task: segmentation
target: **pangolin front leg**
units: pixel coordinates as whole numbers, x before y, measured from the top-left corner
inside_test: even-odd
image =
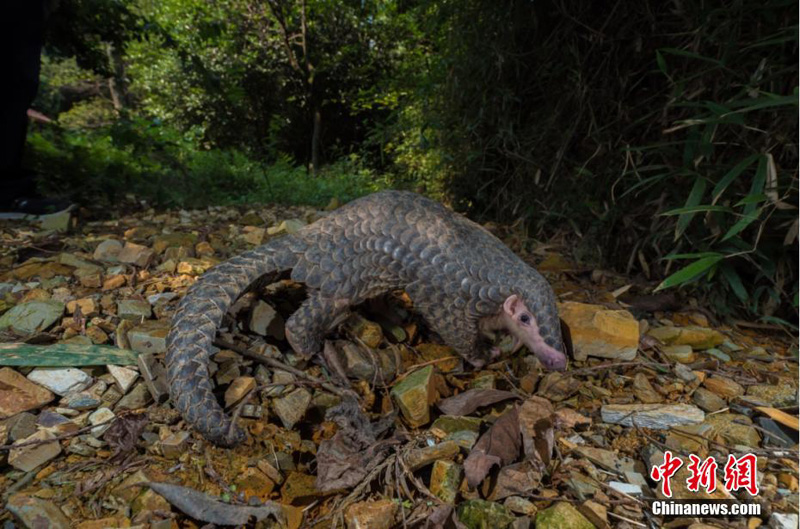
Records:
[[[318,291],[312,291],[307,298],[288,320],[285,327],[286,337],[295,352],[307,359],[320,352],[325,334],[342,321],[349,315],[350,302],[346,300],[339,300],[324,296]]]

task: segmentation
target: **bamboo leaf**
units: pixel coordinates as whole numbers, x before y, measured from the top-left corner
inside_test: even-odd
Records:
[[[716,252],[700,252],[698,253],[694,253],[672,254],[668,255],[663,258],[665,260],[693,259],[698,259],[707,257],[718,256],[723,257],[723,254]]]
[[[768,200],[768,196],[764,194],[758,194],[756,195],[749,195],[740,201],[735,205],[736,207],[750,204],[754,204]]]
[[[746,303],[749,297],[747,291],[734,267],[727,263],[720,266],[723,277],[724,277],[734,293],[742,302]]]
[[[716,59],[709,57],[704,56],[699,54],[682,50],[675,48],[661,48],[660,51],[669,54],[690,58],[707,62],[720,66],[724,66],[724,63]]]
[[[654,290],[659,291],[668,288],[674,287],[688,282],[694,279],[698,276],[708,271],[724,258],[720,255],[705,257],[694,262],[679,270],[668,277]]]
[[[136,365],[137,353],[126,349],[99,345],[84,345],[68,344],[36,345],[21,343],[0,344],[0,365],[11,366],[66,367],[94,366],[103,365]]]
[[[697,176],[686,202],[684,208],[690,208],[698,206],[702,198],[706,188],[706,181],[703,177]],[[695,213],[683,213],[678,219],[675,232],[675,240],[678,240],[688,227]]]
[[[721,240],[723,242],[737,235],[745,229],[752,223],[759,218],[762,209],[758,209],[749,213],[744,216],[731,227]]]
[[[694,206],[678,208],[659,214],[663,216],[677,215],[689,213],[706,212],[712,211],[715,212],[724,212],[733,213],[732,209],[726,206],[704,205],[697,205],[699,206]]]
[[[716,203],[720,196],[735,179],[756,160],[762,155],[757,154],[749,156],[734,166],[715,186],[712,192],[712,203]]]

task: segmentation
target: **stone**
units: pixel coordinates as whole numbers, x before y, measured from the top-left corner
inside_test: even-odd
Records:
[[[168,399],[169,393],[166,370],[162,363],[157,360],[153,354],[140,354],[137,358],[137,364],[141,375],[154,401],[159,405]]]
[[[406,465],[411,471],[416,471],[438,460],[453,459],[460,453],[460,447],[455,441],[444,441],[443,442],[430,446],[415,449],[410,451],[405,459]]]
[[[23,494],[14,494],[8,500],[5,507],[12,515],[14,515],[26,529],[70,529],[71,524],[70,521],[53,501],[46,500]]]
[[[787,383],[776,385],[752,385],[747,388],[746,395],[762,401],[765,405],[773,407],[788,407],[797,405],[797,389]]]
[[[122,300],[117,302],[117,316],[122,319],[126,319],[136,322],[152,317],[152,306],[145,300],[130,299],[128,300]]]
[[[102,278],[103,274],[101,272],[90,269],[77,269],[72,273],[78,280],[81,286],[88,288],[99,288],[103,285]]]
[[[283,483],[283,477],[279,471],[267,461],[263,459],[259,459],[257,462],[257,467],[268,477],[277,484]]]
[[[745,391],[741,385],[728,378],[716,375],[713,375],[705,380],[703,384],[706,388],[722,398],[731,399],[744,395]]]
[[[266,230],[269,235],[274,235],[283,233],[292,234],[296,233],[306,225],[304,221],[300,219],[289,219],[281,222],[278,226],[270,227]]]
[[[90,339],[91,343],[98,345],[106,343],[109,339],[109,337],[100,327],[95,325],[91,325],[86,328],[86,337]]]
[[[15,468],[24,472],[29,472],[43,465],[59,455],[61,452],[61,446],[58,441],[54,440],[51,442],[47,442],[40,444],[11,449],[8,458],[8,463]],[[46,430],[40,430],[30,436],[14,443],[15,445],[25,443],[39,441],[47,441],[55,438],[54,434]]]
[[[493,502],[480,499],[473,499],[461,502],[456,509],[459,521],[469,529],[485,529],[489,528],[498,529],[502,529],[508,527],[513,522],[515,518],[506,507],[498,503]],[[558,526],[561,527],[572,527],[570,526]]]
[[[147,296],[147,300],[151,305],[155,305],[161,302],[165,303],[170,301],[176,298],[178,294],[174,292],[163,292]]]
[[[144,268],[148,266],[154,255],[154,251],[145,246],[129,242],[126,242],[124,246],[116,256],[116,260],[121,263],[132,264],[138,267]]]
[[[123,246],[119,241],[112,239],[106,239],[99,244],[95,249],[92,258],[98,261],[113,262],[117,262],[119,254],[122,250]]]
[[[195,253],[200,256],[205,257],[211,257],[215,255],[215,251],[211,244],[206,241],[202,241],[197,243],[195,247]]]
[[[622,310],[609,310],[602,306],[575,302],[559,303],[559,314],[569,327],[573,344],[575,360],[584,361],[590,356],[630,361],[634,359],[638,350],[639,338],[639,323],[629,312]]]
[[[312,395],[304,388],[298,388],[285,396],[274,400],[273,405],[274,411],[281,421],[285,428],[292,429],[294,425],[302,419],[311,401]]]
[[[355,312],[343,323],[343,328],[351,335],[361,341],[365,345],[370,348],[378,348],[383,340],[383,334],[381,326],[377,323],[367,320]]]
[[[674,428],[669,431],[664,442],[666,446],[675,451],[681,451],[687,453],[693,453],[702,456],[706,455],[708,447],[708,437],[713,429],[709,424],[703,423],[699,424],[684,426]]]
[[[538,512],[536,515],[535,527],[538,529],[559,529],[563,528],[578,529],[594,529],[594,525],[588,520],[574,507],[570,503],[562,502],[558,502],[553,506]]]
[[[180,274],[194,276],[199,276],[203,274],[218,263],[217,259],[209,258],[184,258],[179,261],[177,267],[177,273]]]
[[[503,505],[512,512],[515,513],[527,516],[534,516],[538,510],[535,504],[528,500],[518,496],[510,496],[503,501]]]
[[[106,278],[102,284],[101,290],[106,291],[115,290],[125,285],[127,281],[125,276],[121,274],[117,274]]]
[[[458,354],[449,346],[438,344],[424,343],[417,346],[416,350],[420,355],[422,361],[427,362],[436,362],[435,364],[441,372],[446,373],[456,369],[461,365],[461,360]],[[448,357],[452,358],[449,360],[442,360]]]
[[[616,491],[629,496],[642,495],[643,491],[640,485],[616,481],[612,481],[614,480],[608,482],[609,487]]]
[[[114,365],[106,365],[107,369],[119,387],[123,394],[126,394],[135,382],[139,375],[137,371],[125,367]]]
[[[127,517],[121,516],[116,516],[93,520],[89,520],[79,523],[74,529],[108,529],[129,528],[131,525],[130,521]]]
[[[177,459],[186,452],[189,444],[190,432],[184,430],[173,434],[160,442],[160,444],[162,455],[168,459]]]
[[[90,414],[88,418],[89,423],[96,427],[91,429],[91,435],[97,438],[101,437],[110,426],[115,418],[115,414],[108,408],[100,408]]]
[[[646,404],[653,404],[663,402],[663,397],[653,387],[645,374],[640,372],[634,376],[633,385],[633,391],[635,396],[642,402]]]
[[[36,368],[26,377],[31,381],[41,385],[60,396],[64,396],[70,393],[81,391],[91,386],[93,378],[78,368]]]
[[[777,513],[773,512],[770,516],[768,526],[771,529],[797,529],[798,525],[800,522],[800,517],[795,513]]]
[[[753,448],[760,446],[761,437],[757,431],[752,425],[752,419],[744,415],[732,413],[718,413],[707,417],[705,422],[713,428],[707,438],[716,440],[725,444],[734,446],[738,445]]]
[[[310,503],[323,494],[316,487],[316,479],[314,476],[298,472],[291,472],[287,477],[285,482],[281,490],[281,503],[291,505]]]
[[[242,239],[246,242],[253,245],[261,245],[266,234],[266,229],[264,228],[253,226],[245,226],[243,229]]]
[[[234,380],[227,389],[224,396],[225,402],[225,406],[229,407],[237,403],[254,389],[257,385],[254,377],[248,377],[239,377]]]
[[[592,500],[587,500],[577,506],[578,511],[598,529],[607,529],[611,527],[608,522],[607,509],[605,506]]]
[[[696,355],[693,349],[690,345],[667,345],[662,348],[663,353],[672,361],[684,364],[690,364],[696,361]]]
[[[0,419],[4,419],[25,411],[37,409],[51,402],[56,396],[47,389],[30,381],[12,368],[5,367],[0,369]]]
[[[500,469],[493,489],[488,499],[494,501],[498,501],[511,496],[526,496],[533,493],[535,489],[539,488],[541,484],[541,471],[537,467],[536,471],[529,459],[522,462],[508,465]]]
[[[459,464],[449,460],[438,460],[434,462],[432,469],[429,488],[432,493],[445,503],[454,504],[456,499],[463,476],[463,467]]]
[[[153,251],[157,254],[165,253],[163,252],[169,248],[193,248],[197,241],[197,235],[192,233],[178,232],[179,233],[162,234],[155,238],[152,245]]]
[[[169,502],[151,489],[145,487],[145,490],[135,498],[131,505],[131,511],[134,515],[134,521],[138,521],[136,516],[141,514],[140,518],[148,518],[148,514],[154,511],[158,511],[167,513],[171,511],[171,506]],[[152,523],[150,527],[152,528]]]
[[[99,315],[99,307],[95,298],[89,297],[79,299],[70,301],[66,303],[66,310],[68,314],[74,314],[78,308],[80,308],[81,314],[86,317],[89,318]]]
[[[466,431],[458,431],[447,435],[442,441],[444,442],[454,442],[462,449],[467,452],[469,452],[478,440],[479,434],[478,432]]]
[[[627,426],[636,426],[655,429],[668,429],[675,426],[702,423],[705,417],[704,411],[695,406],[684,404],[632,404],[630,405],[606,405],[601,407],[601,415],[604,422],[614,424],[621,424]]]
[[[153,399],[147,386],[144,382],[135,385],[131,391],[127,394],[116,404],[115,409],[127,409],[132,410],[145,408]]]
[[[32,413],[24,412],[15,415],[3,422],[3,427],[7,433],[8,439],[13,442],[29,437],[35,433],[37,429],[37,418]],[[6,444],[4,440],[1,444]]]
[[[258,468],[248,467],[241,474],[237,480],[237,491],[243,494],[246,500],[253,498],[257,498],[262,502],[268,501],[276,484]]]
[[[250,315],[249,326],[250,330],[262,336],[270,336],[280,340],[285,339],[285,324],[282,318],[272,306],[261,300],[259,300],[253,308]]]
[[[69,210],[65,210],[50,214],[39,215],[37,219],[36,219],[41,229],[46,231],[50,230],[62,232],[67,231],[70,226],[72,218],[71,211]]]
[[[88,270],[94,272],[103,272],[103,267],[81,258],[74,254],[65,252],[60,254],[58,258],[59,263],[79,269]]]
[[[382,500],[358,502],[349,506],[345,512],[345,521],[347,529],[390,529],[395,526],[394,519],[399,506],[397,502],[387,499]]]
[[[649,330],[648,335],[657,339],[667,345],[689,345],[695,350],[702,350],[720,346],[726,339],[722,333],[712,329],[698,326],[674,327],[676,326],[665,326],[663,327],[656,327]]]
[[[0,316],[0,329],[10,329],[16,332],[26,334],[30,334],[43,331],[50,327],[60,319],[64,312],[65,306],[62,302],[53,300],[45,300],[41,301],[32,301],[16,305]]]
[[[391,394],[398,406],[403,416],[413,429],[427,424],[430,420],[430,406],[434,399],[433,366],[427,366],[412,373],[393,387]]]
[[[482,421],[480,418],[473,417],[444,415],[435,420],[429,429],[432,432],[441,432],[444,437],[453,433],[462,431],[479,432]]]
[[[102,402],[100,396],[91,394],[83,391],[69,394],[60,401],[60,405],[65,406],[71,409],[84,411],[97,408]]]
[[[635,472],[635,461],[625,456],[621,456],[615,452],[599,448],[584,446],[577,446],[573,451],[579,455],[600,466],[612,472],[618,473],[631,472]]]
[[[790,448],[796,445],[797,441],[787,434],[787,432],[774,420],[764,417],[758,417],[756,420],[759,426],[765,430],[764,439],[764,444],[767,446],[775,446],[783,448]]]
[[[727,363],[731,361],[731,357],[727,354],[718,349],[715,348],[711,348],[704,351],[704,353],[717,359],[724,363]]]
[[[144,487],[137,487],[133,485],[141,483],[153,481],[143,470],[137,470],[137,471],[127,476],[115,487],[111,491],[111,495],[125,502],[130,503],[141,493]]]
[[[139,353],[146,354],[160,354],[166,352],[166,338],[170,329],[161,322],[146,322],[128,331],[126,336],[131,349]]]
[[[702,387],[696,389],[692,395],[692,399],[695,404],[706,412],[710,413],[718,411],[726,407],[726,401],[707,389]]]

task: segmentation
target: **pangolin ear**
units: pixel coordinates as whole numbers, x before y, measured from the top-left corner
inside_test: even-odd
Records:
[[[512,294],[504,301],[503,308],[506,314],[513,316],[516,312],[521,302],[519,298],[516,294]]]

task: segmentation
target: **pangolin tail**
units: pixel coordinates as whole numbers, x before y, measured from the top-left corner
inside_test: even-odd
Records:
[[[203,275],[189,290],[178,306],[167,339],[166,363],[171,399],[183,418],[207,439],[220,446],[233,446],[245,439],[245,432],[234,424],[215,398],[208,367],[216,332],[231,304],[261,278],[269,274],[276,274],[294,267],[297,259],[297,250],[301,250],[302,241],[294,236],[287,236],[275,240],[231,259],[216,266]]]

